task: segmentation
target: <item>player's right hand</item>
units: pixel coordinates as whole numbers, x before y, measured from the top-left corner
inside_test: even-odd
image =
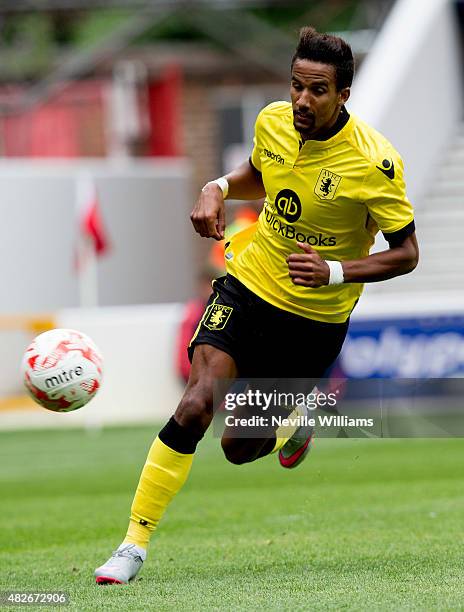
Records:
[[[221,240],[224,238],[225,226],[225,210],[223,193],[218,184],[212,182],[205,185],[202,190],[196,204],[191,213],[190,218],[195,229],[202,237],[211,237],[217,240]]]

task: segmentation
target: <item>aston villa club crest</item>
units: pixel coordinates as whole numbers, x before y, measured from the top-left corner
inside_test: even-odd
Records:
[[[315,187],[314,192],[318,197],[324,200],[333,200],[339,185],[342,179],[342,177],[326,169],[322,169]]]
[[[233,307],[231,307],[215,303],[211,305],[210,309],[203,323],[208,329],[213,330],[220,330],[224,328],[233,310]]]

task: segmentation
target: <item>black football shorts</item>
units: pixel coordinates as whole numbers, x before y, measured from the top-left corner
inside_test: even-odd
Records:
[[[258,297],[233,276],[228,275],[213,281],[213,292],[209,299],[202,318],[188,348],[189,358],[192,362],[195,346],[202,344],[208,344],[218,348],[232,356],[238,368],[239,377],[268,378],[321,378],[339,355],[347,332],[349,322],[339,323],[329,323],[316,321],[279,309]]]

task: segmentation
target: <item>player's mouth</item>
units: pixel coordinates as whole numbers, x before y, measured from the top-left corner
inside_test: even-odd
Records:
[[[310,114],[305,114],[294,111],[294,121],[304,125],[309,126],[314,124],[314,115]]]

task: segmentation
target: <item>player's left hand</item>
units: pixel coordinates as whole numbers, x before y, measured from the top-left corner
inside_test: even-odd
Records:
[[[328,285],[330,274],[330,270],[328,265],[310,245],[306,243],[297,242],[298,246],[304,253],[295,253],[288,256],[286,260],[289,270],[289,274],[294,284],[312,288],[317,288],[324,285]]]

